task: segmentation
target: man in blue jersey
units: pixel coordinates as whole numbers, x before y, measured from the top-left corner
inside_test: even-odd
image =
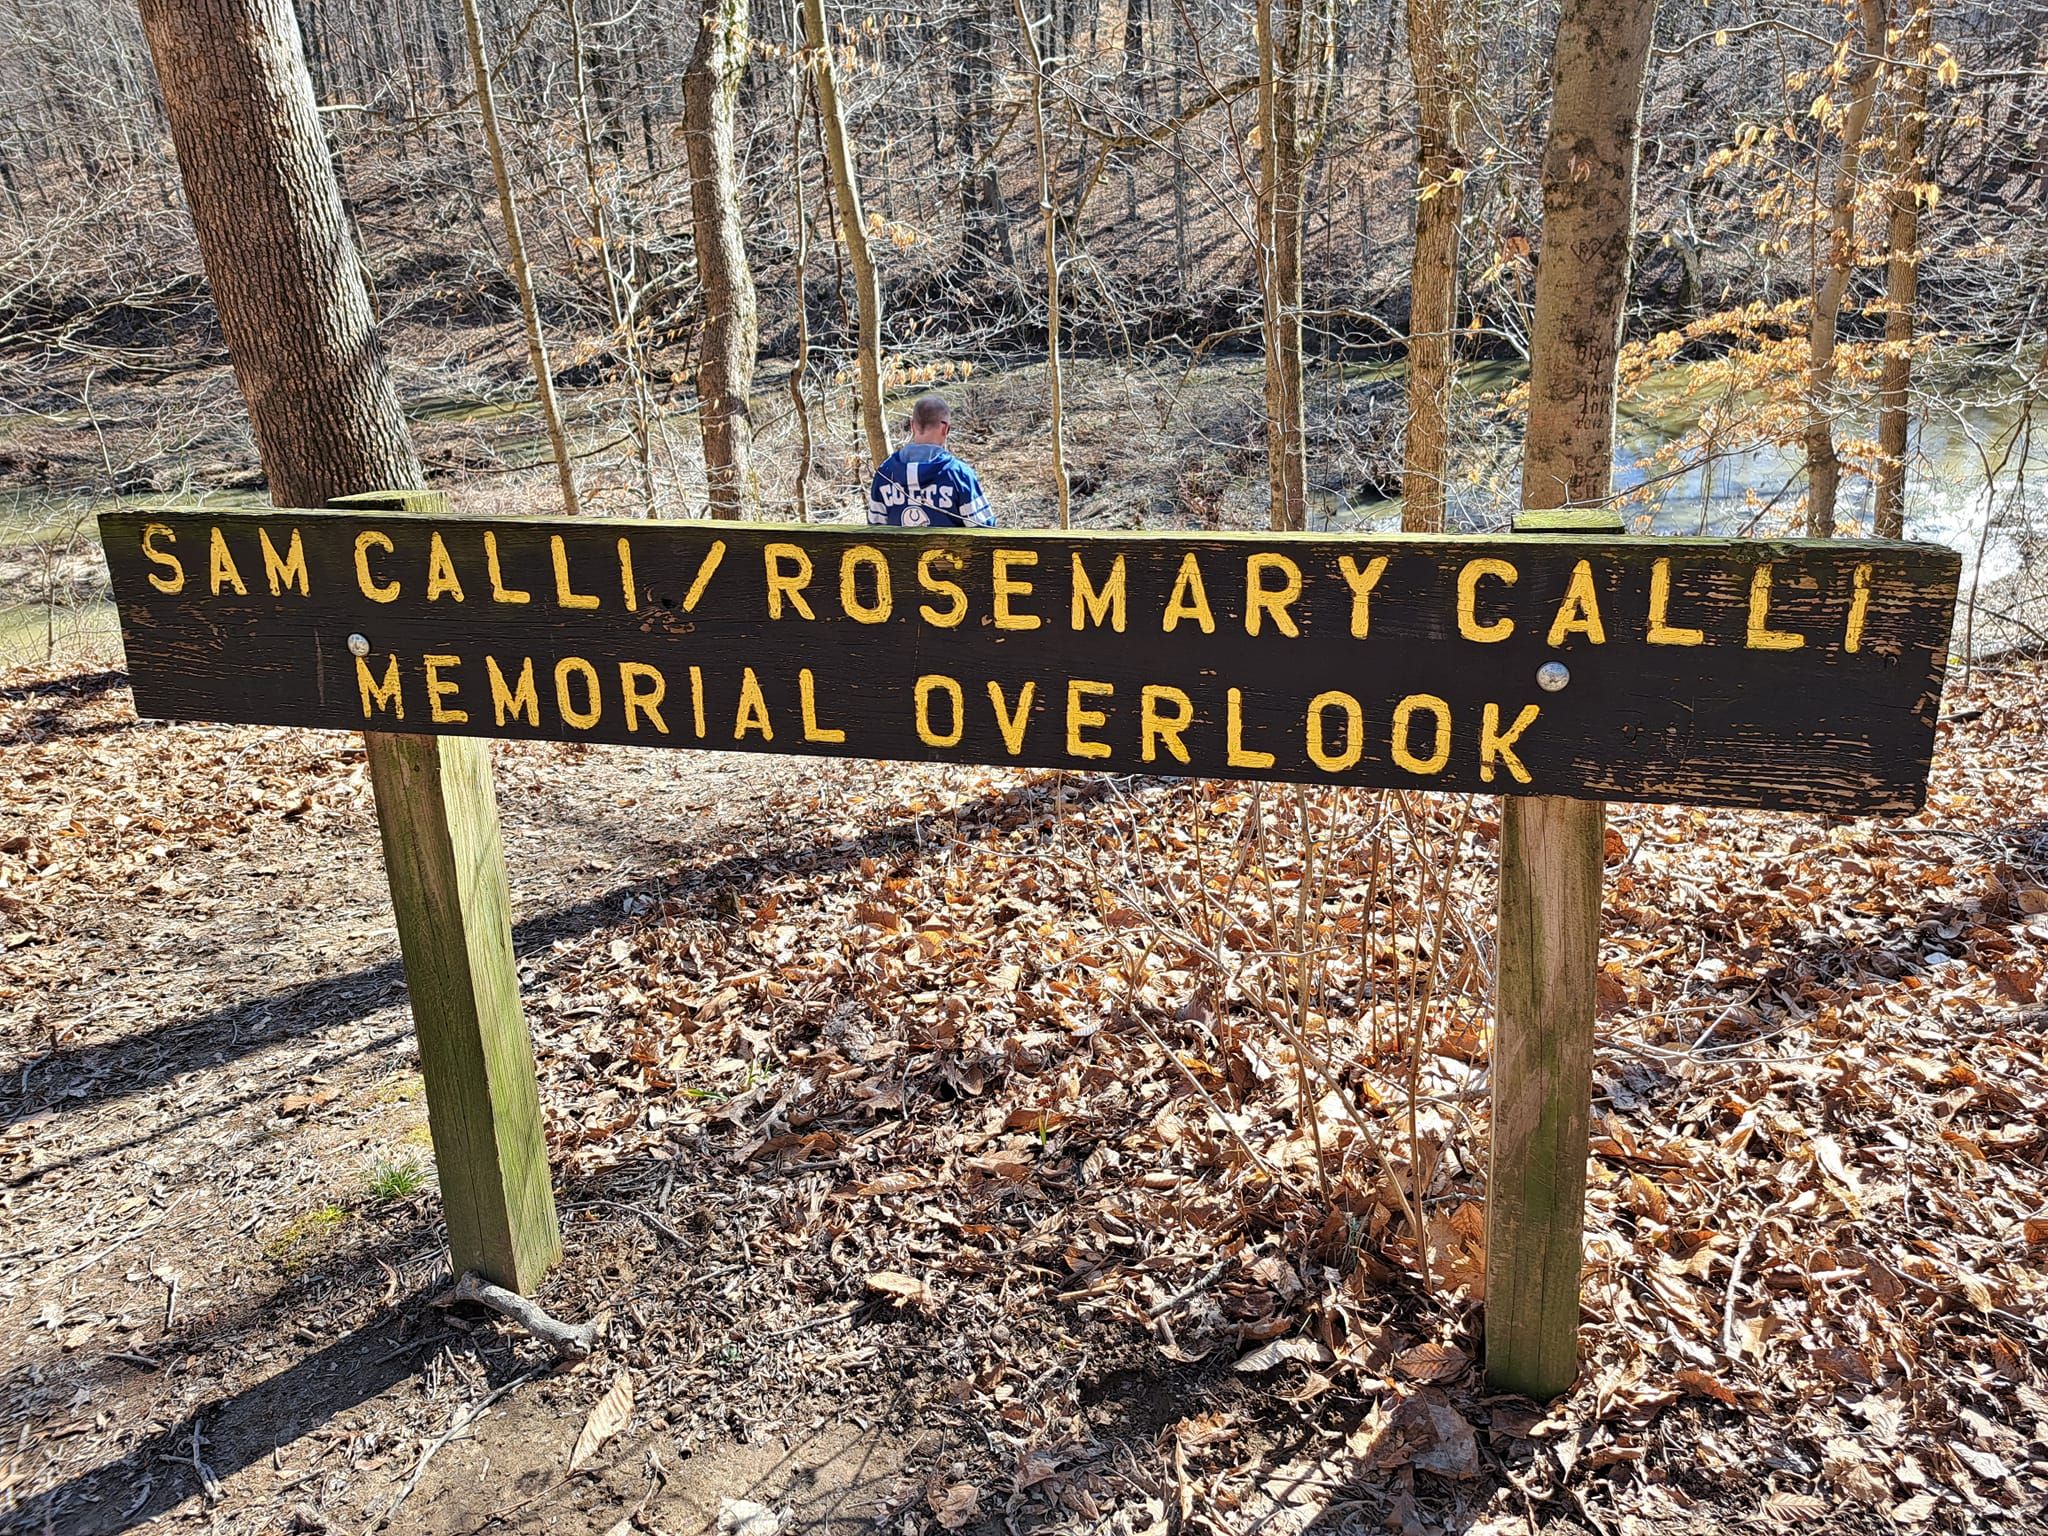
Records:
[[[984,528],[996,525],[992,507],[974,470],[945,447],[950,431],[950,406],[941,396],[929,395],[919,398],[912,409],[910,439],[881,464],[870,485],[869,523],[918,528]]]

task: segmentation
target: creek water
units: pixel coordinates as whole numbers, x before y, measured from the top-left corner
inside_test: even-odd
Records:
[[[2011,619],[2003,633],[2019,640],[2048,632],[2043,594],[2048,592],[2048,402],[2025,398],[1965,362],[1946,379],[1922,384],[1909,451],[1906,536],[1947,545],[1963,557],[1962,593],[1967,604],[1980,594]],[[1682,364],[1623,397],[1617,427],[1614,482],[1635,528],[1659,533],[1729,536],[1796,533],[1804,486],[1803,454],[1796,444],[1758,440],[1734,428],[1703,438],[1701,409]],[[0,492],[0,665],[39,660],[46,654],[98,660],[118,653],[90,513],[111,504],[193,500],[187,495],[91,499],[79,491],[25,488]],[[494,423],[493,447],[509,463],[545,462],[546,447],[527,408],[501,400],[441,399],[416,403],[421,421]],[[1488,444],[1495,468],[1457,480],[1450,490],[1452,522],[1465,527],[1501,526],[1513,512],[1515,447],[1511,441]],[[1399,526],[1399,502],[1349,500],[1327,492],[1314,498],[1311,526],[1332,531],[1370,531]],[[1463,374],[1463,401],[1483,412],[1489,398],[1516,382],[1512,370],[1480,365]],[[1869,530],[1871,482],[1851,474],[1843,479],[1840,531]],[[1846,446],[1875,437],[1875,423],[1852,414],[1837,423],[1837,436]],[[1248,382],[1243,369],[1219,365],[1207,391],[1243,391]],[[260,491],[214,492],[203,499],[223,507],[267,505]],[[1076,372],[1115,369],[1115,364],[1076,362]]]

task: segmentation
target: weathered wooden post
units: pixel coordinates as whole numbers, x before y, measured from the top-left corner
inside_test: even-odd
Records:
[[[1496,1014],[1491,1063],[1492,1116],[1486,1208],[1486,1373],[1490,1385],[1544,1399],[1565,1389],[1576,1375],[1584,1191],[1588,1156],[1591,1070],[1604,858],[1604,806],[1598,801],[1546,796],[1503,798],[1498,900]],[[1621,533],[1621,519],[1609,510],[1524,513],[1516,522],[1517,532]]]
[[[540,1112],[531,1037],[521,1007],[510,929],[509,887],[486,741],[474,738],[365,732],[383,854],[418,1040],[434,1150],[455,1273],[471,1270],[514,1291],[530,1292],[559,1257],[562,1247]],[[336,497],[328,505],[362,511],[446,512],[446,497],[434,491],[387,491]]]

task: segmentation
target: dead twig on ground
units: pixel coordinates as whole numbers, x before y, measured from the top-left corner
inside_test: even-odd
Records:
[[[599,1330],[595,1323],[573,1324],[562,1322],[528,1299],[483,1280],[472,1272],[465,1273],[449,1293],[438,1301],[439,1305],[470,1303],[481,1305],[503,1316],[563,1353],[587,1356],[595,1350]]]

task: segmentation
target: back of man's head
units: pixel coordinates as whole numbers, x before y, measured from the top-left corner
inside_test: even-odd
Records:
[[[944,398],[936,394],[929,394],[917,399],[912,409],[911,428],[914,433],[923,434],[942,424],[950,422],[950,406]]]

